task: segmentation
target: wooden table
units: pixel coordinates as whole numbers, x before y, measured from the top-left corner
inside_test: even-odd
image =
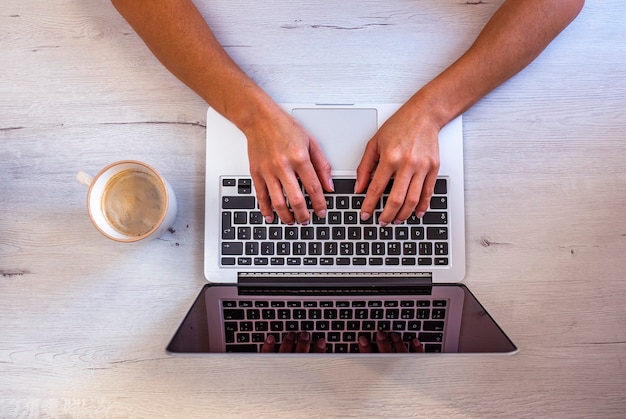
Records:
[[[164,349],[205,280],[202,273],[205,124],[206,104],[162,67],[108,2],[95,0],[4,0],[0,17],[0,385],[0,417],[434,417],[623,417],[626,406],[626,107],[626,3],[620,0],[588,1],[580,17],[529,67],[465,113],[467,273],[465,281],[521,349],[518,355],[429,355],[406,358],[214,356],[169,356]],[[278,102],[400,102],[465,50],[500,2],[410,1],[277,2],[209,0],[201,8],[229,52]],[[147,161],[161,171],[175,188],[181,208],[173,232],[156,241],[132,245],[116,244],[102,237],[88,221],[85,203],[86,189],[73,179],[79,169],[93,173],[112,161],[131,158]]]

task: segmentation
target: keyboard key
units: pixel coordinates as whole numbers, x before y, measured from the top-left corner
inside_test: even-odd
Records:
[[[448,238],[448,228],[446,227],[428,227],[427,230],[427,239],[430,240],[447,240]]]
[[[422,332],[418,334],[418,338],[420,342],[424,343],[431,342],[442,342],[443,340],[443,333],[429,332]]]
[[[243,211],[235,211],[233,215],[233,223],[236,224],[247,224],[248,221],[247,212]]]
[[[241,320],[245,319],[245,311],[242,309],[224,309],[223,312],[223,316],[225,320]]]
[[[225,351],[229,353],[238,352],[254,352],[254,353],[258,352],[258,345],[256,344],[234,344],[230,345],[225,345]]]
[[[438,179],[437,179],[435,184],[434,193],[436,195],[443,195],[447,194],[447,180],[442,178]]]
[[[442,345],[440,344],[426,344],[424,350],[427,353],[441,353],[442,351]]]
[[[222,242],[222,255],[242,255],[244,246],[242,242]]]
[[[448,253],[448,243],[444,242],[438,242],[434,243],[434,249],[435,255],[447,255]]]
[[[423,224],[427,225],[440,224],[444,225],[447,224],[447,212],[443,212],[429,211],[430,212],[426,212],[422,220]]]
[[[226,196],[222,198],[222,209],[255,209],[256,203],[254,196]]]
[[[423,330],[426,331],[443,331],[444,329],[444,322],[442,321],[424,321],[423,326]]]
[[[233,257],[225,257],[221,258],[221,264],[225,266],[229,266],[236,265],[236,259]]]
[[[259,265],[261,266],[268,265],[269,261],[268,258],[264,257],[256,257],[253,259],[254,265]]]
[[[430,204],[430,208],[433,209],[447,209],[447,197],[443,196],[439,197],[440,196],[433,196],[431,199]]]
[[[351,200],[348,196],[337,196],[335,199],[335,205],[337,209],[349,209]]]
[[[356,179],[333,179],[334,189],[334,194],[353,194],[356,181]]]

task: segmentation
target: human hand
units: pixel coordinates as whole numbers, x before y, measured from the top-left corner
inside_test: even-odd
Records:
[[[383,331],[378,331],[376,334],[376,348],[379,353],[406,353],[411,352],[420,353],[424,352],[424,348],[417,338],[414,338],[409,344],[409,349],[398,334],[393,332],[389,335]],[[366,336],[360,336],[358,341],[360,353],[370,353],[374,352],[374,347]]]
[[[288,224],[298,223],[307,224],[310,220],[310,214],[298,180],[300,180],[311,201],[313,209],[320,218],[326,217],[326,203],[323,191],[330,191],[334,189],[331,177],[331,168],[322,151],[318,142],[296,121],[283,110],[274,104],[263,111],[271,114],[256,119],[257,122],[244,131],[248,141],[248,155],[251,175],[253,180],[260,210],[266,221],[271,222],[274,217],[274,209],[282,221]]]
[[[307,332],[301,332],[296,336],[296,332],[288,332],[279,348],[279,353],[290,353],[295,351],[297,353],[307,353],[311,352],[316,353],[326,353],[326,343],[324,339],[318,339],[311,349],[311,335]],[[274,335],[269,335],[263,343],[261,351],[263,353],[273,353],[275,348],[276,341]]]
[[[365,336],[360,336],[358,340],[359,348],[359,353],[372,353],[376,350],[380,353],[406,353],[410,352],[419,353],[424,352],[424,347],[416,337],[409,344],[409,349],[402,340],[399,334],[395,333],[388,334],[382,330],[376,333],[376,346],[370,343],[369,339]],[[285,337],[279,349],[279,353],[291,353],[295,351],[297,353],[326,353],[326,341],[323,339],[319,339],[313,343],[311,340],[311,335],[307,332],[303,332],[297,335],[293,332],[289,332]],[[261,351],[263,353],[274,353],[276,341],[274,335],[269,335],[263,344]]]
[[[359,193],[367,188],[367,192],[361,208],[361,218],[365,220],[371,217],[389,181],[393,178],[393,184],[385,206],[379,218],[379,223],[384,226],[390,223],[399,223],[408,219],[413,211],[421,219],[429,206],[434,189],[440,164],[438,137],[440,127],[426,116],[416,113],[405,105],[386,121],[368,143],[358,168],[355,192]]]

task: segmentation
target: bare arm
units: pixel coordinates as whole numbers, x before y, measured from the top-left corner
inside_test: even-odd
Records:
[[[165,67],[197,93],[211,106],[241,129],[247,137],[250,167],[261,212],[268,220],[273,218],[273,207],[283,221],[307,223],[310,217],[298,180],[300,178],[312,201],[313,207],[318,215],[324,216],[326,209],[323,189],[333,190],[329,166],[317,142],[294,120],[286,113],[252,80],[242,71],[221,46],[211,30],[191,0],[111,0],[116,7]],[[290,207],[287,206],[284,194],[289,198]]]
[[[259,103],[264,108],[271,100],[237,65],[224,50],[191,0],[112,0],[113,4],[165,67],[197,93],[209,104],[240,127],[245,126],[247,121],[251,119],[249,103]]]
[[[484,28],[468,51],[448,68],[418,91],[383,126],[368,144],[357,173],[357,191],[362,190],[366,187],[371,175],[374,174],[362,207],[361,217],[368,219],[390,178],[394,177],[394,185],[380,220],[382,224],[404,221],[414,210],[420,218],[428,207],[433,191],[439,165],[437,134],[443,126],[470,107],[488,93],[520,71],[535,59],[558,34],[577,16],[584,4],[584,0],[507,0],[498,10]]]
[[[486,25],[474,43],[464,55],[440,75],[418,92],[418,98],[422,94],[435,112],[433,115],[441,127],[466,110],[488,93],[519,72],[534,60],[563,29],[578,15],[584,4],[584,0],[508,0],[503,4]]]
[[[357,191],[364,190],[373,174],[361,212],[361,218],[369,218],[389,179],[394,178],[394,185],[380,220],[381,224],[404,221],[414,210],[419,217],[427,210],[439,167],[438,132],[445,124],[470,107],[485,95],[524,68],[576,17],[584,4],[584,0],[507,0],[492,17],[468,51],[446,70],[419,90],[383,126],[369,142],[357,171]],[[322,189],[331,190],[330,167],[317,143],[237,66],[220,45],[191,0],[111,0],[115,6],[167,68],[243,131],[247,137],[250,167],[261,211],[268,219],[273,217],[272,205],[283,221],[308,223],[309,216],[297,179],[301,179],[319,216],[323,216],[326,209]],[[283,189],[289,200],[291,209],[287,206]]]

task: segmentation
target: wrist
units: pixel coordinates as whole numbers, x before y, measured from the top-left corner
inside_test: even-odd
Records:
[[[224,107],[224,116],[236,125],[249,139],[248,132],[255,132],[259,125],[265,123],[269,120],[275,119],[275,115],[280,109],[270,96],[257,86],[246,88],[247,92],[243,92],[237,95],[237,100]]]
[[[426,118],[440,130],[448,123],[463,111],[462,107],[455,100],[455,94],[443,89],[441,85],[437,80],[434,80],[424,86],[410,98],[407,103],[412,109],[414,115],[419,115],[420,119]]]

